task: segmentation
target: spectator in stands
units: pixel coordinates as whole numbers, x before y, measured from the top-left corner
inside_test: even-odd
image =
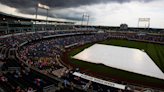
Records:
[[[76,68],[77,73],[79,70],[79,68]]]
[[[98,92],[103,92],[103,90],[98,84]]]
[[[81,80],[78,76],[77,79],[80,83],[81,81]]]
[[[4,81],[5,81],[5,77],[3,76],[1,76],[1,80]]]
[[[12,90],[11,88],[12,92],[13,92],[17,91],[16,90],[14,86],[12,86]]]
[[[67,80],[65,79],[64,79],[64,84],[65,88],[67,84]]]
[[[22,76],[20,72],[18,72],[18,77],[22,77]]]
[[[44,73],[46,75],[48,72],[46,69]]]
[[[33,83],[36,84],[37,84],[37,80],[34,80]]]
[[[16,74],[13,76],[16,78],[18,78],[18,75]]]
[[[28,90],[26,86],[24,90],[26,92],[28,92],[26,91]]]
[[[28,75],[28,72],[24,70],[22,70],[22,74],[27,75]]]
[[[93,86],[91,85],[88,87],[93,90]]]
[[[70,88],[73,90],[73,87],[74,85],[72,81],[71,84]]]
[[[61,77],[64,77],[64,73],[61,73]]]
[[[8,79],[6,77],[4,81],[7,82],[8,82]]]
[[[29,87],[27,91],[28,92],[33,92],[33,88]]]
[[[21,92],[25,92],[22,88]]]
[[[20,92],[21,90],[20,86],[17,86],[16,91],[16,92]]]
[[[42,80],[41,83],[43,86],[46,86],[47,83],[46,82]]]
[[[39,82],[37,82],[37,87],[41,88],[39,87],[41,87]]]
[[[72,87],[69,89],[74,90],[74,88]]]
[[[27,65],[28,64],[28,60],[26,60]]]
[[[3,56],[0,55],[0,60],[4,60]]]

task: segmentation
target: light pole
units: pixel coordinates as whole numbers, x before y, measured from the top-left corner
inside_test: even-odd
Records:
[[[47,24],[48,20],[47,22],[48,17],[48,13],[49,9],[47,9],[47,13],[46,24],[47,26]]]
[[[91,15],[85,14],[83,14],[82,19],[82,21],[81,26],[82,26],[84,17],[88,17],[87,26],[87,32],[88,30],[89,17]],[[81,29],[82,32],[82,27]]]
[[[88,32],[88,27],[89,19],[89,15],[88,18],[87,26],[87,30]]]
[[[150,18],[139,18],[138,21],[138,29],[139,27],[139,23],[142,22],[148,22],[148,29],[149,31],[150,23]],[[146,26],[145,28],[147,28]]]
[[[38,7],[36,7],[36,20],[37,18]],[[35,24],[36,26],[36,22],[35,20]]]

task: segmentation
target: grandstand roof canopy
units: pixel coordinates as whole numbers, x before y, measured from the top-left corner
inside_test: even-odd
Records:
[[[6,13],[0,11],[0,17],[2,21],[4,17],[5,18],[7,19],[5,20],[14,20],[27,21],[37,21],[42,22],[40,21],[44,22],[48,21],[49,22],[64,23],[69,23],[73,24],[76,22],[66,21],[61,21],[51,20],[37,19],[31,18],[20,16],[10,14]]]

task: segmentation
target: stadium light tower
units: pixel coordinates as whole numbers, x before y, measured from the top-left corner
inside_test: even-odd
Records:
[[[138,21],[138,25],[137,25],[139,29],[139,23],[142,22],[148,22],[148,26],[147,27],[149,31],[150,23],[150,18],[139,18]],[[145,24],[145,28],[146,30],[146,26]]]
[[[47,25],[48,20],[47,22],[48,16],[48,12],[50,8],[48,7],[50,6],[43,5],[39,3],[38,4],[36,8],[36,18],[37,20],[37,16],[38,8],[46,9],[47,11],[46,23]],[[36,20],[35,23],[36,25]]]
[[[82,22],[81,25],[82,27],[84,17],[88,17],[87,26],[87,32],[88,30],[88,24],[90,15],[86,14],[83,14],[82,18]],[[82,31],[82,28],[81,29]]]

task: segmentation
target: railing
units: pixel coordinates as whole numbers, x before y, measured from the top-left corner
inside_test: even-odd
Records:
[[[64,71],[68,68],[65,67],[54,71],[52,71],[52,73],[53,75],[58,76],[59,79],[61,77],[61,73],[66,72]]]
[[[8,21],[0,21],[0,23],[8,23]]]
[[[135,41],[147,42],[150,43],[148,42],[153,43],[164,44],[164,42],[160,42],[148,40],[144,40],[136,39],[132,39],[125,36],[110,36],[110,38],[112,38],[125,39]]]
[[[8,71],[20,70],[22,69],[19,67],[8,67]]]
[[[17,30],[28,29],[32,29],[32,27],[9,27],[9,30]]]
[[[55,85],[53,84],[45,87],[43,87],[43,91],[45,91],[55,88]]]
[[[65,46],[65,48],[70,48],[70,47],[78,45],[78,43],[76,43],[69,45]]]
[[[25,69],[26,71],[30,71],[30,67],[25,67]]]
[[[34,31],[21,33],[17,33],[4,35],[0,36],[0,38],[5,38],[13,36],[21,35],[26,34],[40,33],[49,32],[58,32],[62,30],[47,30],[45,31]],[[84,34],[81,32],[77,33],[68,33],[55,35],[44,36],[43,38],[57,37],[60,36],[72,35],[79,34]],[[70,31],[68,30],[63,30],[66,31]],[[20,29],[21,29],[21,28],[20,27]]]
[[[60,55],[56,55],[56,58],[59,60],[61,61],[59,61],[61,65],[62,62],[62,66],[63,65],[68,68],[71,68],[61,60]],[[59,59],[58,59],[58,58],[59,58]]]
[[[132,83],[128,82],[124,82],[126,83],[133,86],[138,86],[144,88],[150,88],[154,90],[158,90],[162,92],[163,90],[164,92],[164,89],[152,87],[146,86],[139,84]]]
[[[42,37],[45,38],[56,37],[60,36],[73,35],[80,34],[84,34],[82,33],[68,33],[64,34],[60,34],[56,35],[44,36]]]
[[[20,47],[28,43],[28,41],[26,41],[22,43],[18,46]]]
[[[60,66],[61,65],[62,67],[66,67],[62,64],[61,63],[58,59],[58,55],[56,55],[56,60]]]
[[[6,34],[8,35],[4,35],[0,36],[0,38],[4,38],[11,37],[13,35],[11,34]]]

